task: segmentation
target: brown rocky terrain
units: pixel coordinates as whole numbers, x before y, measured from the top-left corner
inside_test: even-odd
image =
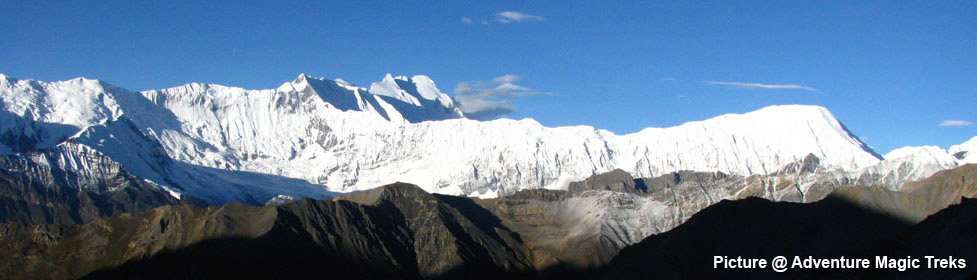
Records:
[[[972,198],[977,187],[977,166],[973,164],[939,172],[927,179],[909,184],[898,192],[872,187],[846,187],[838,189],[823,200],[811,203],[774,202],[757,198],[724,201],[706,208],[673,230],[650,236],[638,243],[624,249],[596,275],[603,279],[690,278],[745,278],[782,279],[815,278],[922,279],[974,277],[977,267],[972,265],[959,269],[929,269],[925,268],[902,271],[890,269],[852,270],[790,270],[785,273],[777,273],[769,269],[713,269],[713,256],[723,256],[771,259],[776,256],[813,256],[817,258],[836,258],[842,256],[874,259],[874,255],[896,258],[911,256],[921,259],[925,256],[964,258],[968,261],[977,260],[977,208]]]
[[[85,224],[27,224],[12,222],[0,224],[0,279],[136,278],[145,279],[252,277],[299,278],[310,275],[327,275],[363,278],[584,278],[611,275],[647,275],[630,271],[654,268],[649,263],[689,264],[704,251],[721,250],[730,254],[770,254],[791,248],[810,253],[864,252],[866,246],[894,250],[902,247],[883,244],[924,217],[974,194],[977,170],[973,164],[935,174],[930,179],[909,184],[900,193],[872,187],[809,186],[804,194],[798,184],[804,172],[743,178],[720,173],[676,172],[653,178],[635,179],[625,172],[604,173],[573,185],[572,191],[526,190],[504,198],[482,199],[430,194],[415,186],[400,183],[320,201],[305,199],[278,206],[251,206],[234,203],[219,207],[174,205],[98,219]],[[770,202],[781,200],[804,202],[827,196],[828,189],[837,189],[826,200],[812,204]],[[770,246],[762,240],[777,240],[785,246]],[[968,238],[967,231],[954,233]]]
[[[6,279],[73,279],[87,275],[92,278],[162,279],[183,278],[221,278],[232,276],[269,278],[308,275],[355,276],[359,278],[458,278],[480,276],[511,277],[520,278],[535,275],[526,249],[517,235],[499,224],[480,220],[486,217],[463,208],[474,206],[456,198],[431,195],[413,185],[395,184],[332,201],[303,200],[279,206],[256,207],[237,204],[206,208],[188,205],[168,206],[133,214],[124,214],[82,225],[27,225],[7,223],[0,226],[0,271]]]

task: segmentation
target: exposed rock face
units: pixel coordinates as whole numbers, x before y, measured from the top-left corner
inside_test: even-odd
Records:
[[[647,192],[647,188],[643,185],[637,185],[636,182],[629,172],[619,169],[615,169],[609,172],[600,174],[589,177],[582,181],[569,183],[568,191],[573,192],[581,192],[587,190],[605,190],[628,193],[636,193]]]
[[[975,166],[967,166],[939,173],[926,180],[909,184],[904,192],[893,192],[877,186],[853,186],[851,181],[835,180],[832,172],[822,172],[818,167],[816,157],[809,157],[771,176],[731,176],[720,173],[682,171],[651,178],[632,179],[635,183],[629,183],[627,174],[601,174],[573,184],[570,192],[543,190],[523,191],[508,197],[477,201],[502,219],[503,223],[521,235],[532,252],[535,265],[539,271],[557,276],[567,273],[572,275],[593,270],[607,263],[621,249],[651,235],[666,232],[680,225],[700,210],[726,199],[736,200],[757,197],[773,201],[802,202],[817,202],[834,192],[837,197],[851,201],[860,207],[889,215],[907,223],[914,223],[946,206],[957,202],[961,196],[975,197]],[[638,186],[643,186],[647,192],[633,192]],[[607,186],[624,191],[609,191]]]
[[[977,135],[965,142],[957,145],[952,146],[948,149],[948,153],[952,154],[954,157],[964,163],[977,163]]]
[[[647,190],[646,192],[652,194],[661,192],[684,183],[688,184],[707,185],[722,181],[728,177],[727,175],[719,172],[705,172],[683,171],[679,171],[652,178],[641,178],[636,180],[636,184],[645,186]]]
[[[406,225],[412,234],[414,251],[417,257],[416,264],[421,277],[438,277],[459,273],[451,270],[461,267],[471,270],[477,270],[489,272],[496,270],[495,274],[506,272],[531,272],[533,268],[529,254],[518,234],[505,227],[497,217],[468,198],[431,194],[416,186],[407,184],[395,184],[364,192],[336,197],[337,201],[351,201],[365,205],[394,207],[403,213]]]
[[[828,198],[807,204],[773,202],[752,197],[718,203],[704,209],[693,216],[686,222],[668,232],[652,235],[641,242],[623,249],[608,265],[601,277],[608,279],[660,277],[664,278],[795,277],[812,273],[820,273],[830,277],[851,275],[830,275],[838,271],[797,271],[786,274],[773,274],[772,270],[712,270],[712,258],[717,255],[738,256],[770,259],[776,255],[827,257],[873,257],[877,255],[886,255],[894,257],[936,255],[940,257],[977,256],[972,252],[977,240],[977,232],[973,231],[976,219],[973,203],[964,198],[962,206],[952,206],[961,202],[961,197],[977,197],[977,165],[969,164],[953,169],[939,172],[925,180],[908,184],[900,191],[892,191],[880,186],[838,186]],[[883,278],[914,276],[909,278],[928,278],[933,275],[952,276],[969,275],[975,269],[965,270],[920,270],[910,274],[891,274],[885,271],[872,271],[864,273],[864,277]],[[903,229],[919,223],[901,236]]]
[[[465,198],[431,195],[412,185],[396,184],[331,201],[303,200],[279,206],[258,207],[230,204],[222,207],[168,206],[134,214],[125,214],[82,225],[45,225],[29,226],[12,223],[0,225],[0,270],[5,278],[34,278],[73,279],[101,269],[88,276],[94,278],[213,278],[236,276],[251,278],[311,275],[335,275],[366,278],[475,277],[526,277],[535,275],[528,252],[518,235],[503,226],[489,213]]]
[[[603,222],[608,214],[616,212],[619,207],[632,208],[636,206],[629,194],[606,191],[587,191],[581,194],[572,194],[565,191],[543,190],[526,190],[508,197],[477,201],[497,215],[506,226],[519,233],[532,254],[534,266],[546,276],[556,278],[592,269],[610,260],[621,246],[619,237],[606,237]]]
[[[0,155],[0,222],[17,222],[29,224],[48,223],[83,223],[120,213],[145,210],[164,205],[188,203],[203,203],[186,196],[181,199],[175,198],[158,186],[135,176],[115,162],[97,152],[78,145],[68,143],[51,149],[30,152],[23,155]]]
[[[848,254],[885,241],[901,229],[977,190],[977,165],[967,165],[907,186],[901,193],[877,187],[854,187],[816,180],[825,173],[810,173],[801,168],[774,176],[731,176],[720,173],[676,172],[653,178],[632,179],[628,174],[602,174],[575,185],[574,191],[525,190],[507,197],[483,200],[428,193],[410,184],[394,184],[325,201],[305,199],[277,206],[255,207],[232,203],[222,207],[166,206],[148,211],[95,220],[85,225],[24,225],[12,222],[0,226],[0,277],[72,279],[91,273],[92,278],[192,278],[333,275],[367,278],[426,278],[499,277],[582,278],[605,272],[612,276],[636,276],[617,260],[647,249],[617,255],[624,248],[658,248],[639,259],[679,265],[679,270],[700,268],[678,264],[702,256],[694,254],[699,246],[732,254],[766,254],[788,249],[807,254]],[[746,245],[759,240],[781,240],[787,247],[756,249]],[[836,195],[811,205],[775,203],[769,201],[817,202],[834,190]],[[641,244],[667,236],[680,236],[651,247]],[[689,274],[693,276],[724,276],[724,274]],[[611,271],[601,270],[610,262]],[[877,236],[865,236],[866,229]]]
[[[225,206],[205,208],[187,205],[165,206],[135,214],[124,214],[110,218],[96,220],[84,225],[25,225],[10,223],[0,225],[0,252],[3,256],[0,268],[3,278],[16,279],[75,279],[97,269],[115,266],[132,259],[149,257],[162,251],[173,251],[207,240],[216,240],[222,237],[231,237],[249,239],[257,237],[272,228],[276,209],[272,208],[263,209],[234,204]]]
[[[581,276],[609,262],[620,249],[638,242],[648,235],[667,231],[682,223],[699,210],[723,199],[735,197],[745,189],[762,184],[763,180],[731,176],[716,172],[698,172],[682,171],[651,178],[634,179],[625,172],[614,172],[592,176],[582,182],[572,183],[569,191],[539,190],[525,190],[510,196],[476,201],[497,215],[506,226],[519,233],[531,251],[536,268],[546,277]],[[794,189],[777,190],[757,187],[757,191],[748,194],[769,197],[783,197],[777,193]]]
[[[785,166],[778,171],[777,174],[807,173],[813,173],[817,171],[820,167],[820,159],[813,154],[808,154],[803,160],[796,162],[790,163]]]

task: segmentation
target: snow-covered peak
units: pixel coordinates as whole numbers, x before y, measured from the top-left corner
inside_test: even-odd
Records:
[[[312,78],[304,73],[300,73],[293,82],[294,83],[301,83],[305,82],[305,80],[310,78]]]
[[[405,76],[393,76],[388,73],[381,81],[372,83],[368,92],[375,94],[392,97],[405,102],[419,106],[428,106],[429,101],[437,101],[442,107],[452,109],[455,107],[454,103],[451,97],[440,91],[430,77],[423,75],[416,75],[409,78]]]
[[[406,77],[402,76],[394,77],[388,73],[381,81],[372,83],[369,89],[370,92],[374,94],[392,97],[407,103],[417,106],[421,106],[421,101],[413,94],[416,94],[416,86],[408,81]]]
[[[962,163],[977,163],[977,136],[976,136],[963,143],[949,147],[949,153]]]
[[[944,150],[937,146],[908,146],[893,150],[883,156],[884,160],[922,160],[940,162],[952,162],[955,160]]]
[[[346,87],[356,87],[354,84],[343,79],[339,78],[333,80],[340,85]]]
[[[942,170],[954,168],[959,165],[958,161],[940,147],[934,146],[909,146],[896,149],[886,154],[884,160],[875,165],[869,166],[854,172],[852,177],[856,178],[859,185],[879,185],[894,190],[898,190],[906,183],[921,180],[927,178],[933,174]]]
[[[284,83],[276,89],[266,90],[249,90],[241,88],[210,84],[193,83],[169,89],[144,91],[143,95],[155,102],[182,100],[192,106],[207,104],[215,108],[245,102],[252,102],[256,99],[273,99],[276,107],[296,109],[307,106],[322,106],[334,108],[343,111],[357,111],[370,113],[395,123],[408,123],[464,117],[448,95],[440,93],[432,83],[423,89],[426,93],[432,91],[439,95],[437,102],[424,99],[418,99],[413,96],[420,95],[412,85],[407,77],[393,77],[388,74],[384,81],[373,83],[386,85],[378,88],[379,94],[341,79],[331,80],[323,78],[314,78],[305,74],[301,74],[292,81]]]
[[[425,75],[415,75],[410,79],[414,84],[421,97],[428,100],[438,100],[444,108],[454,108],[455,106],[452,98],[439,90],[432,79]]]
[[[647,128],[635,134],[636,139],[670,139],[666,142],[658,140],[653,145],[671,145],[706,154],[716,153],[714,157],[730,159],[725,164],[738,166],[736,174],[763,174],[774,172],[784,164],[801,160],[809,154],[813,154],[820,159],[825,166],[845,170],[854,170],[878,163],[882,159],[874,151],[852,134],[825,107],[805,105],[780,105],[765,107],[755,111],[742,114],[727,114],[701,121],[690,122],[671,128]],[[706,141],[715,147],[685,147]],[[757,151],[762,154],[738,154],[744,151]],[[768,163],[777,162],[777,166],[758,164],[762,162]]]
[[[956,159],[945,150],[937,146],[909,146],[896,149],[888,153],[884,156],[885,160],[879,165],[883,167],[902,169],[902,174],[907,172],[916,174],[914,180],[923,179],[938,171],[957,167],[958,163]]]
[[[157,143],[177,167],[171,172],[158,171],[159,177],[177,183],[184,191],[218,184],[208,179],[241,182],[220,187],[220,191],[197,191],[212,194],[205,199],[241,201],[229,191],[240,185],[242,192],[261,193],[255,197],[270,198],[281,194],[297,197],[317,195],[316,189],[338,191],[362,190],[398,181],[414,183],[431,192],[473,195],[506,195],[525,188],[561,188],[571,181],[619,168],[639,177],[650,177],[681,170],[714,171],[737,175],[768,174],[814,154],[824,170],[854,170],[878,163],[881,159],[850,133],[825,108],[817,106],[774,106],[743,114],[732,114],[667,128],[650,128],[634,134],[620,135],[587,126],[545,128],[533,119],[481,121],[466,120],[428,76],[398,77],[388,75],[367,89],[344,82],[301,75],[275,89],[258,90],[194,83],[169,89],[133,92],[83,80],[48,83],[16,81],[2,87],[3,115],[2,129],[18,137],[0,138],[0,151],[20,151],[22,131],[34,131],[28,139],[50,139],[52,144],[92,125],[103,124],[109,128],[91,128],[86,142],[135,170],[154,170],[148,158],[112,154],[109,149],[128,149],[115,141],[100,142],[105,137],[122,139],[119,133],[141,134]],[[249,182],[255,176],[264,176],[271,185],[291,187],[260,188]],[[72,128],[64,133],[52,133],[55,128],[35,129],[39,119],[53,127],[64,126]],[[139,131],[106,120],[115,120],[123,113]],[[414,97],[416,105],[393,96]],[[218,175],[201,177],[198,171]],[[57,105],[73,99],[71,105]]]
[[[4,139],[17,143],[3,143],[14,150],[48,148],[75,134],[82,128],[116,118],[123,112],[114,95],[121,93],[119,89],[93,79],[81,78],[57,82],[43,82],[31,80],[21,80],[5,77],[0,85],[0,118],[0,135],[10,135],[16,137]]]
[[[423,75],[416,75],[412,77],[411,76],[410,81],[414,83],[416,89],[422,98],[429,100],[434,100],[439,98],[443,94],[436,86],[433,80],[427,76]]]

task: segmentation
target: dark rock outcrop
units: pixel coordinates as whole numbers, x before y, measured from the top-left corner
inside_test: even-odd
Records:
[[[725,173],[717,172],[678,171],[651,178],[643,178],[635,179],[637,185],[644,186],[645,192],[653,194],[659,193],[685,182],[690,182],[699,185],[710,185],[728,177]]]
[[[414,185],[398,183],[359,193],[336,197],[336,201],[350,201],[365,205],[373,206],[392,207],[399,210],[405,218],[406,226],[412,233],[414,251],[417,256],[417,269],[421,277],[447,277],[451,278],[465,276],[483,277],[489,275],[503,276],[515,272],[533,272],[526,275],[535,274],[529,253],[518,234],[505,227],[497,217],[468,198],[433,194],[428,193]]]
[[[428,194],[413,185],[394,184],[330,201],[303,200],[279,206],[256,207],[237,204],[205,208],[188,205],[166,206],[147,211],[96,220],[86,225],[27,225],[8,223],[0,225],[0,277],[19,279],[72,279],[86,275],[94,279],[122,279],[225,278],[225,277],[264,278],[298,277],[308,275],[330,275],[363,278],[530,278],[536,276],[528,252],[518,235],[504,227],[495,217],[469,199]]]
[[[775,173],[779,175],[784,174],[792,174],[813,173],[817,172],[820,167],[820,158],[819,158],[813,154],[808,154],[805,158],[800,161],[796,162],[789,163]]]
[[[185,195],[182,199],[173,198],[164,190],[133,175],[120,166],[109,164],[114,170],[99,178],[85,178],[73,171],[60,168],[56,164],[41,165],[17,155],[0,155],[0,222],[16,222],[28,224],[52,223],[56,224],[73,223],[79,224],[121,213],[146,210],[165,205],[189,203],[201,205],[205,203]],[[58,156],[42,151],[27,153],[27,156],[43,157]],[[94,157],[99,155],[84,155]]]
[[[647,189],[643,186],[638,186],[630,173],[620,169],[616,169],[609,172],[594,175],[587,178],[583,181],[570,183],[568,189],[570,193],[581,192],[587,190],[606,190],[630,193],[647,192]]]
[[[580,217],[567,213],[575,211],[590,211],[586,209],[569,209],[573,206],[566,201],[574,196],[567,191],[545,190],[523,190],[511,196],[476,201],[482,206],[499,218],[504,225],[518,233],[531,252],[533,265],[544,279],[578,278],[589,273],[612,258],[621,246],[616,246],[601,234],[601,227],[581,227]]]
[[[11,222],[0,225],[0,278],[74,279],[78,277],[142,279],[203,278],[304,278],[323,275],[351,278],[541,278],[548,279],[604,277],[612,278],[789,277],[807,276],[826,277],[850,276],[848,271],[798,271],[775,275],[769,270],[710,270],[714,255],[770,258],[776,255],[810,255],[815,257],[950,253],[969,256],[965,251],[976,238],[970,210],[947,210],[927,220],[900,237],[898,233],[929,214],[977,193],[977,164],[938,173],[897,193],[868,187],[843,187],[824,200],[811,204],[772,202],[757,195],[781,188],[789,189],[796,183],[758,184],[758,193],[746,188],[759,181],[717,173],[677,172],[653,178],[635,179],[617,172],[577,184],[574,191],[526,190],[502,198],[480,199],[431,194],[416,186],[399,183],[323,201],[305,199],[282,205],[260,207],[237,204],[206,208],[188,205],[165,206],[146,211],[93,220],[85,225],[27,225]],[[885,271],[867,271],[855,276],[893,277]],[[944,236],[947,242],[927,239],[927,235]],[[636,229],[640,225],[656,228],[651,232]],[[717,202],[717,197],[730,197],[739,200]],[[968,201],[958,209],[972,209]]]

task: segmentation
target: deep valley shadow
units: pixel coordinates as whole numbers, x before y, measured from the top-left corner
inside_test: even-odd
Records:
[[[354,260],[300,240],[280,240],[267,237],[261,237],[256,239],[240,238],[223,238],[204,241],[182,249],[163,251],[147,258],[127,262],[121,266],[94,271],[81,279],[299,279],[313,277],[344,279],[394,279],[406,277],[410,275],[383,265]]]
[[[769,266],[765,269],[738,269],[714,268],[714,257],[719,256],[767,259],[768,263],[776,256],[785,256],[790,264],[795,256],[821,258],[868,258],[874,267],[876,254],[900,258],[908,254],[920,259],[927,255],[969,257],[975,261],[977,235],[974,218],[977,208],[971,204],[967,220],[941,218],[942,212],[914,227],[910,222],[860,207],[842,198],[830,196],[821,201],[806,204],[774,202],[758,198],[750,198],[734,201],[723,201],[696,214],[685,223],[668,232],[652,236],[621,251],[597,276],[602,279],[644,279],[651,278],[674,279],[779,279],[912,278],[928,278],[929,274],[958,277],[971,273],[974,269],[942,270],[913,270],[906,272],[872,269],[789,269],[782,273],[775,272]],[[942,230],[956,231],[965,237],[942,241],[940,236],[908,235],[902,232],[919,232],[931,227],[936,219],[946,225]],[[944,245],[919,248],[918,242],[927,242]],[[896,250],[905,244],[917,250]],[[954,211],[952,206],[943,212]]]
[[[440,219],[418,219],[405,213],[401,200],[382,200],[371,206],[348,201],[319,201],[307,199],[276,207],[277,215],[270,230],[254,238],[226,236],[205,239],[181,248],[170,249],[89,273],[84,279],[211,279],[215,278],[278,279],[332,278],[347,279],[627,279],[880,279],[959,278],[974,275],[977,257],[977,200],[967,199],[932,216],[917,225],[883,213],[864,208],[836,195],[811,204],[774,202],[759,198],[720,202],[701,211],[673,230],[652,236],[621,251],[610,263],[600,267],[580,268],[563,263],[533,268],[502,268],[495,257],[516,255],[497,253],[515,248],[501,248],[494,244],[523,244],[523,238],[507,229],[501,219],[469,198],[435,195],[446,206],[411,214],[440,216],[446,230],[438,235],[418,235],[417,230],[428,231],[439,227],[409,225],[414,221],[436,221]],[[892,269],[790,269],[779,274],[770,268],[744,269],[714,268],[714,256],[772,259],[777,256],[822,258],[869,258],[874,267],[876,255],[894,258],[931,256],[963,258],[972,263],[965,269],[913,269],[903,272]],[[457,254],[464,260],[435,275],[425,275],[418,261],[444,254]],[[233,217],[214,217],[214,221],[228,227],[246,227],[248,223],[256,223],[255,218],[243,214]],[[458,252],[429,246],[419,249],[418,242],[431,242],[427,237],[456,243]],[[412,196],[397,196],[397,199],[416,199]],[[413,187],[399,191],[417,191]],[[247,211],[250,207],[236,206]]]

